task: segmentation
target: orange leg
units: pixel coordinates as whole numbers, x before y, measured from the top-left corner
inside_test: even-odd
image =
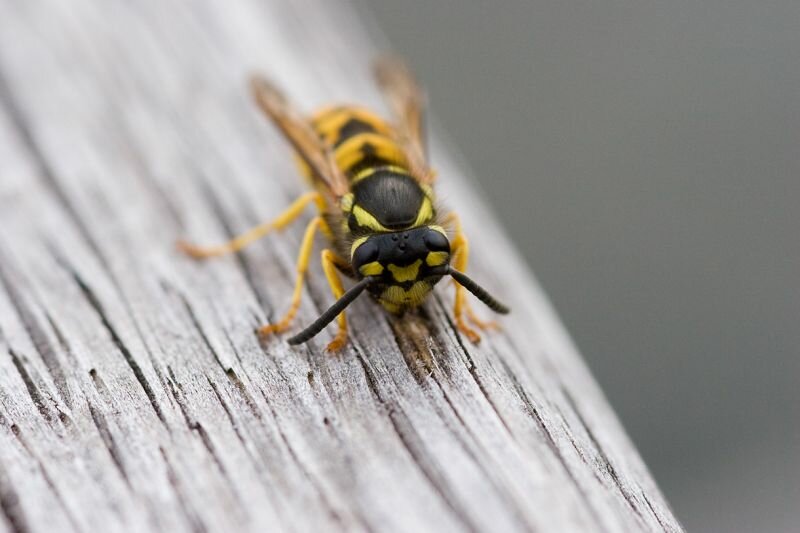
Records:
[[[263,237],[273,230],[281,230],[300,216],[306,206],[312,202],[316,204],[321,213],[325,208],[325,200],[319,192],[308,192],[297,199],[280,215],[274,220],[257,226],[226,243],[219,245],[207,247],[200,247],[184,241],[179,241],[175,244],[179,250],[196,259],[204,259],[238,251],[253,242]]]
[[[500,327],[499,323],[493,320],[484,320],[477,316],[472,307],[471,303],[467,300],[465,303],[465,312],[470,322],[478,328],[485,331],[488,330],[499,330]]]
[[[286,314],[276,323],[263,326],[258,329],[258,334],[263,337],[273,333],[281,332],[287,329],[291,324],[299,308],[305,277],[308,267],[314,239],[317,230],[322,226],[327,226],[321,216],[316,216],[309,223],[306,228],[298,256],[296,266],[297,271],[295,285],[290,307]]]
[[[484,330],[498,327],[495,322],[482,320],[476,315],[467,299],[467,292],[465,288],[454,282],[455,288],[454,318],[458,329],[474,343],[479,343],[480,335],[465,322],[464,315],[478,328]],[[463,230],[458,215],[451,213],[445,218],[445,224],[452,224],[455,232],[451,245],[453,252],[452,260],[453,268],[464,273],[468,266],[469,244]]]
[[[337,300],[345,293],[339,274],[337,270],[337,266],[344,268],[351,268],[347,261],[340,257],[331,250],[325,248],[321,255],[322,266],[334,297]],[[347,324],[345,312],[343,310],[337,317],[338,330],[336,335],[333,340],[329,343],[326,349],[331,352],[335,352],[339,350],[346,344],[347,338]]]

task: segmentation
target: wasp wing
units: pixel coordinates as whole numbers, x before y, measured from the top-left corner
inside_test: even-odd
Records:
[[[427,151],[425,135],[424,114],[425,100],[424,95],[412,73],[405,63],[399,57],[385,56],[378,59],[374,65],[374,76],[394,116],[395,125],[401,137],[401,141],[406,149],[413,171],[421,181],[428,183],[432,182],[435,175],[427,165]]]
[[[251,79],[251,88],[256,101],[259,106],[272,120],[292,145],[298,154],[309,167],[316,178],[322,182],[334,197],[338,198],[346,194],[348,187],[347,181],[338,168],[335,163],[330,149],[316,133],[309,122],[305,119],[287,99],[279,89],[266,79],[257,76]]]

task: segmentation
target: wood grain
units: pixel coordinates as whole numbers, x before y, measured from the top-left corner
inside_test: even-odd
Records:
[[[466,179],[467,173],[435,137],[431,153],[447,203],[458,207],[473,244],[472,274],[513,307],[502,328],[476,347],[458,336],[450,317],[451,291],[442,286],[419,316],[396,321],[367,299],[358,300],[350,313],[353,343],[337,358],[322,354],[329,332],[303,347],[291,348],[280,338],[260,344],[252,329],[280,315],[290,298],[294,258],[303,224],[263,240],[239,255],[198,264],[173,253],[173,242],[179,235],[214,243],[270,217],[303,191],[284,140],[256,111],[246,92],[246,75],[257,70],[276,80],[307,109],[331,100],[380,105],[367,68],[377,50],[352,7],[316,0],[289,2],[0,1],[0,531],[421,531],[678,531],[682,530],[536,283]],[[331,300],[321,269],[315,264],[297,324],[308,324]]]

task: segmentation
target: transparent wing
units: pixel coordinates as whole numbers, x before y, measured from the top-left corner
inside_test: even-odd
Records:
[[[427,162],[427,149],[425,135],[424,114],[425,100],[424,95],[412,73],[405,63],[399,57],[385,56],[378,59],[374,65],[374,76],[394,116],[394,121],[402,142],[407,152],[414,171],[418,178],[425,182],[432,182],[435,174],[429,169]]]
[[[322,141],[302,114],[296,110],[279,89],[266,79],[257,76],[251,79],[251,88],[257,104],[282,132],[300,156],[310,168],[316,179],[325,185],[332,195],[337,198],[346,194],[348,188],[347,181],[334,162],[331,150]]]

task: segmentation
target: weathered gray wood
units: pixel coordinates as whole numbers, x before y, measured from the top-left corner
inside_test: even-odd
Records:
[[[305,347],[291,348],[279,339],[259,345],[252,329],[281,312],[290,297],[293,262],[302,227],[264,240],[238,256],[197,264],[175,254],[172,245],[178,235],[215,242],[273,215],[302,190],[285,143],[249,102],[245,75],[257,69],[279,81],[294,98],[309,108],[333,99],[380,105],[367,70],[374,51],[352,9],[320,0],[296,2],[57,2],[2,0],[0,10],[0,532],[293,530],[648,531],[681,529],[543,295],[483,205],[465,184],[464,172],[435,141],[433,155],[446,201],[460,210],[473,243],[472,273],[513,306],[502,332],[487,335],[480,347],[461,340],[449,319],[450,291],[440,287],[422,316],[397,322],[364,298],[350,312],[353,343],[337,358],[321,353],[329,334]],[[321,270],[315,264],[299,323],[307,323],[331,301]]]

